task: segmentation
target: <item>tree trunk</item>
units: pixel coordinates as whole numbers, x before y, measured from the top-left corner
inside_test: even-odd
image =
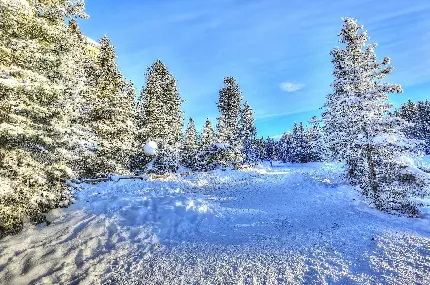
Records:
[[[370,185],[375,203],[376,207],[379,209],[381,209],[382,204],[380,200],[380,194],[378,190],[378,185],[376,179],[376,174],[374,164],[372,157],[371,148],[369,144],[367,147],[367,160],[369,171],[369,179]]]

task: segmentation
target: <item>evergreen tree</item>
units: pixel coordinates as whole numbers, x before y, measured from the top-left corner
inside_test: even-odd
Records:
[[[180,150],[181,146],[179,142],[172,145],[164,142],[159,141],[158,153],[153,161],[152,165],[148,168],[148,172],[154,172],[158,174],[163,174],[171,172],[176,172],[179,166],[180,158]]]
[[[417,118],[415,122],[415,126],[413,128],[415,134],[412,138],[418,139],[424,141],[422,146],[425,154],[430,154],[430,101],[426,100],[427,101],[420,101],[416,104],[417,114]]]
[[[393,71],[388,57],[383,59],[382,63],[377,62],[374,50],[376,44],[365,44],[369,38],[366,32],[361,32],[363,27],[358,25],[354,19],[346,18],[340,34],[340,42],[346,44],[345,48],[335,48],[330,52],[333,58],[334,72],[333,93],[328,95],[323,116],[326,141],[334,159],[346,160],[349,182],[359,186],[363,194],[371,199],[376,208],[387,211],[403,211],[415,216],[417,213],[416,205],[409,199],[412,195],[423,194],[424,188],[424,181],[415,173],[410,172],[407,157],[413,156],[414,142],[406,138],[401,130],[407,125],[405,120],[389,116],[389,111],[392,106],[387,102],[388,97],[387,93],[398,93],[402,92],[400,85],[384,83],[380,81]]]
[[[219,90],[219,100],[217,104],[220,113],[220,117],[218,117],[217,134],[217,139],[219,143],[228,144],[229,149],[221,159],[222,164],[228,165],[231,163],[236,164],[243,160],[242,150],[241,135],[239,121],[240,116],[242,95],[238,85],[233,77],[226,77],[224,80],[225,87]]]
[[[315,116],[313,116],[309,121],[310,128],[308,129],[309,145],[308,161],[313,162],[322,161],[324,152],[323,145],[324,144],[322,140],[323,136],[322,135],[322,129],[319,123],[321,121]]]
[[[279,145],[278,159],[285,163],[288,162],[292,162],[292,156],[293,152],[292,149],[293,145],[292,140],[292,134],[291,132],[287,132],[282,135],[282,136],[280,140]]]
[[[266,156],[265,159],[271,161],[275,159],[275,143],[273,138],[267,137],[267,139],[265,145],[266,148],[265,151]]]
[[[209,119],[207,118],[204,126],[201,132],[201,137],[200,144],[197,156],[197,169],[202,170],[210,170],[216,167],[217,160],[216,153],[214,153],[215,132]]]
[[[195,125],[194,120],[190,117],[187,128],[185,132],[183,141],[182,146],[182,154],[181,152],[182,160],[182,165],[189,168],[193,169],[193,170],[197,168],[197,155],[199,147],[199,139],[197,131]]]
[[[245,102],[243,107],[241,111],[240,119],[239,123],[240,127],[241,138],[243,147],[243,153],[245,157],[245,162],[255,162],[257,159],[257,155],[256,150],[255,143],[257,132],[255,125],[254,115],[253,111],[248,102]]]
[[[138,105],[137,124],[138,131],[137,136],[138,143],[142,146],[149,141],[154,141],[158,143],[160,151],[155,159],[159,161],[154,165],[160,165],[165,162],[174,163],[169,166],[160,166],[160,169],[169,169],[173,171],[177,168],[177,161],[171,157],[177,157],[179,142],[181,137],[183,122],[183,112],[181,109],[182,100],[179,96],[175,78],[169,72],[166,66],[158,59],[147,71],[146,76],[146,85],[141,92]],[[174,151],[170,155],[168,151]],[[149,161],[143,160],[144,164]],[[143,157],[143,154],[138,155]],[[163,155],[168,157],[162,157]]]
[[[399,117],[405,120],[410,124],[403,129],[403,131],[407,137],[412,139],[421,140],[423,144],[419,145],[419,150],[423,150],[425,154],[430,154],[430,103],[428,100],[424,101],[418,101],[416,105],[409,99],[408,102],[400,107],[400,109],[394,112],[395,116]]]
[[[132,84],[126,82],[118,68],[116,61],[116,55],[114,49],[106,35],[100,41],[100,50],[94,62],[88,70],[89,82],[88,98],[90,109],[87,114],[87,124],[94,134],[94,144],[91,156],[85,157],[88,168],[85,176],[102,176],[111,173],[127,173],[128,164],[133,153],[134,137],[134,89]]]
[[[257,159],[260,161],[264,161],[262,160],[266,159],[266,143],[263,137],[259,138],[261,139],[257,139],[255,145],[256,145]]]
[[[62,48],[73,47],[70,52],[64,55],[64,63],[62,68],[64,76],[68,78],[65,84],[65,95],[62,102],[62,110],[68,114],[67,117],[69,121],[68,131],[64,133],[62,137],[70,143],[72,151],[72,155],[70,159],[72,163],[72,168],[78,177],[84,176],[88,165],[81,159],[88,154],[88,148],[94,144],[94,135],[87,123],[88,119],[87,114],[89,107],[93,101],[88,98],[89,93],[88,91],[89,81],[86,70],[92,58],[88,50],[88,38],[83,35],[78,26],[76,20],[70,20],[68,27],[68,34],[67,41],[62,42],[63,46]]]
[[[0,156],[0,186],[2,194],[0,198],[0,236],[18,230],[25,220],[38,222],[44,219],[43,213],[54,207],[63,206],[69,203],[70,194],[64,182],[74,176],[71,166],[73,144],[68,140],[77,141],[70,131],[71,124],[70,109],[66,108],[67,96],[74,93],[68,91],[69,73],[63,69],[70,64],[70,53],[74,53],[74,41],[65,22],[65,17],[71,20],[79,16],[86,17],[83,11],[83,5],[76,7],[76,2],[68,1],[59,1],[43,4],[32,1],[2,1],[0,8]]]
[[[306,140],[306,136],[303,124],[301,121],[298,126],[297,123],[294,123],[292,137],[292,151],[291,156],[292,162],[299,163],[307,162],[306,161],[306,155],[307,149]]]
[[[215,132],[212,126],[211,121],[207,118],[204,126],[201,133],[201,146],[205,147],[209,146],[213,144],[215,140]]]

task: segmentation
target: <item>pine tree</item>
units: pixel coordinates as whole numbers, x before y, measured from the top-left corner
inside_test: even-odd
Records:
[[[392,106],[387,102],[388,97],[387,93],[402,93],[401,85],[380,82],[392,71],[389,58],[384,58],[381,64],[377,60],[374,51],[376,44],[365,44],[369,38],[355,20],[346,17],[340,35],[340,42],[346,44],[345,48],[335,48],[331,51],[335,79],[332,85],[334,93],[328,95],[323,114],[325,137],[333,158],[346,161],[349,181],[354,184],[359,186],[363,194],[371,199],[376,208],[387,211],[398,211],[407,212],[412,215],[417,215],[417,208],[409,198],[423,192],[424,180],[408,170],[410,166],[406,158],[414,155],[413,150],[415,142],[407,139],[401,130],[408,124],[402,119],[389,116],[389,111]]]
[[[217,104],[220,113],[220,117],[218,117],[217,134],[217,139],[219,143],[227,144],[230,148],[222,157],[221,160],[222,164],[227,165],[231,163],[235,164],[240,162],[243,160],[242,149],[242,144],[240,138],[241,135],[239,121],[240,116],[242,95],[238,85],[233,77],[226,77],[224,80],[225,87],[219,90],[219,100]]]
[[[18,230],[22,225],[24,219],[34,222],[38,222],[44,219],[43,213],[54,207],[64,206],[70,202],[70,193],[65,184],[66,180],[74,176],[71,168],[72,144],[68,139],[75,140],[69,130],[71,126],[70,109],[65,108],[69,93],[68,83],[71,78],[64,68],[69,65],[70,53],[74,52],[73,40],[64,19],[73,19],[79,16],[86,17],[83,11],[83,5],[76,7],[76,2],[68,1],[59,1],[43,4],[31,1],[2,1],[0,8],[0,154],[0,182],[2,193],[0,197],[0,236]]]
[[[267,137],[267,139],[265,145],[266,148],[265,151],[266,156],[265,159],[271,161],[275,159],[275,143],[273,138]]]
[[[254,115],[253,111],[248,102],[245,102],[241,112],[239,124],[240,126],[241,139],[243,147],[243,153],[245,157],[245,162],[255,162],[257,159],[257,155],[256,150],[255,143],[257,132],[255,125]]]
[[[142,146],[149,141],[154,141],[158,143],[160,149],[165,150],[160,152],[155,159],[159,161],[154,165],[160,165],[164,162],[174,163],[169,166],[160,166],[160,169],[169,169],[174,172],[178,166],[176,160],[169,157],[177,157],[179,142],[181,138],[183,122],[183,112],[181,109],[182,99],[180,98],[175,79],[169,72],[166,66],[158,59],[152,66],[148,68],[146,75],[146,85],[141,92],[138,105],[137,124],[138,131],[137,136],[138,143]],[[167,151],[174,151],[169,155]],[[149,161],[143,160],[146,164]],[[140,157],[144,154],[138,154]]]
[[[188,125],[183,138],[181,158],[183,166],[190,168],[194,170],[197,169],[197,156],[200,142],[199,141],[199,137],[195,125],[194,120],[190,117]]]
[[[256,140],[256,146],[257,156],[259,161],[264,161],[262,160],[266,159],[266,143],[263,137],[260,137],[262,138]]]
[[[415,123],[415,127],[412,128],[415,132],[414,138],[418,139],[423,141],[423,150],[425,154],[430,154],[430,101],[426,100],[427,101],[419,101],[416,105],[417,113]]]
[[[212,126],[211,121],[207,118],[204,126],[201,133],[201,146],[205,147],[210,146],[214,143],[215,139],[215,132]]]
[[[294,123],[292,135],[292,151],[291,156],[292,162],[299,163],[307,162],[306,161],[306,148],[307,150],[306,141],[306,137],[304,127],[302,122],[300,122],[298,126],[297,123]]]
[[[324,144],[322,140],[323,138],[321,125],[320,127],[320,120],[315,116],[313,116],[308,122],[310,126],[309,131],[308,129],[309,143],[309,149],[308,160],[309,162],[313,162],[322,161],[323,157],[324,150],[323,145]]]
[[[292,162],[292,146],[293,148],[292,141],[292,134],[291,132],[287,132],[282,135],[282,136],[279,142],[279,144],[278,159],[285,163],[288,162]]]
[[[87,113],[89,104],[88,95],[88,78],[86,69],[92,59],[88,49],[88,38],[83,35],[79,28],[78,23],[74,20],[70,20],[68,27],[68,34],[67,41],[62,42],[64,48],[71,47],[70,52],[64,55],[63,73],[68,79],[65,83],[65,95],[62,104],[63,111],[67,113],[67,117],[69,121],[69,126],[67,131],[61,136],[71,144],[72,154],[70,158],[72,162],[72,168],[78,177],[84,176],[87,168],[86,163],[81,159],[88,153],[88,148],[92,143],[93,134],[90,128],[87,124]]]
[[[410,124],[403,129],[403,133],[404,132],[408,138],[420,140],[423,142],[419,146],[419,150],[423,150],[425,154],[430,154],[430,103],[428,100],[424,101],[418,101],[416,105],[409,99],[408,102],[400,107],[400,109],[395,111],[394,115],[401,118],[405,120]]]
[[[215,168],[217,163],[216,153],[214,153],[215,132],[209,119],[207,118],[204,126],[201,132],[201,137],[200,144],[197,156],[197,169],[202,170],[210,170]]]
[[[100,41],[100,50],[95,60],[90,67],[88,71],[89,83],[88,98],[88,104],[90,109],[87,114],[87,124],[94,134],[94,144],[91,156],[84,157],[88,167],[86,172],[86,176],[102,176],[112,173],[127,173],[127,170],[133,150],[134,138],[134,112],[133,108],[134,104],[134,88],[132,84],[125,81],[124,77],[118,69],[114,47],[112,46],[108,37],[104,36]]]

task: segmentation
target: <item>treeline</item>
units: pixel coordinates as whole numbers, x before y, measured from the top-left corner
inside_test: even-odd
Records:
[[[426,155],[430,154],[430,102],[427,100],[414,103],[410,100],[408,100],[407,103],[403,104],[400,108],[394,111],[394,115],[401,118],[405,120],[410,124],[404,127],[403,131],[408,138],[421,141],[420,148]]]

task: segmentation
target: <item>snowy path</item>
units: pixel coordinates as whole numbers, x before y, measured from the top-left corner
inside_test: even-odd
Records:
[[[366,206],[352,189],[337,182],[337,168],[329,165],[311,164],[305,166],[291,165],[240,172],[217,172],[213,174],[197,174],[182,180],[160,181],[126,181],[102,183],[95,186],[88,185],[78,196],[77,202],[67,209],[50,211],[50,225],[29,226],[19,235],[0,240],[0,284],[276,284],[430,284],[430,221],[429,214],[423,219],[411,219],[395,217],[380,213]]]

